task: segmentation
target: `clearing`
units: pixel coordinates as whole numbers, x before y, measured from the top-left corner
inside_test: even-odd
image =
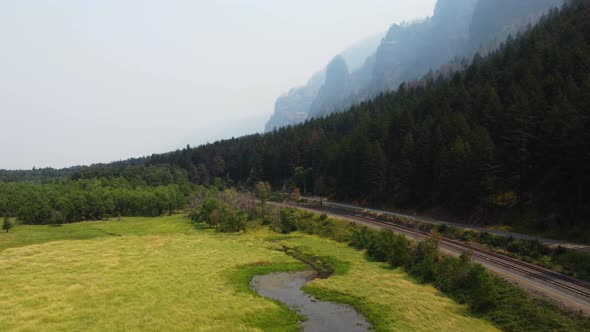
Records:
[[[317,279],[306,285],[305,290],[321,299],[349,303],[359,310],[378,331],[399,330],[430,331],[491,331],[496,329],[489,323],[470,315],[466,306],[460,305],[441,294],[432,286],[418,284],[401,270],[391,270],[386,264],[368,261],[363,253],[338,242],[298,233],[284,236],[262,229],[242,234],[219,234],[178,216],[155,218],[125,218],[121,221],[79,223],[60,226],[17,226],[12,233],[0,233],[0,330],[46,331],[51,330],[119,331],[204,330],[250,331],[263,330],[295,331],[300,329],[297,314],[277,302],[259,296],[247,287],[253,275],[282,271],[292,271],[306,268],[303,264],[279,250],[283,245],[304,250],[335,263],[336,273],[327,279]]]

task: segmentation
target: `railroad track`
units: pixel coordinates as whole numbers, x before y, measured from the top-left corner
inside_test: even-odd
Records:
[[[498,231],[491,229],[483,229],[479,227],[457,223],[452,223],[440,220],[431,219],[420,216],[413,215],[390,211],[379,210],[351,205],[325,201],[324,204],[345,209],[352,210],[368,211],[369,212],[379,214],[383,214],[391,216],[405,218],[423,223],[438,224],[436,225],[442,224],[454,227],[462,228],[479,232],[487,232],[496,236],[511,237],[527,240],[536,240],[548,246],[561,246],[576,251],[590,253],[590,246],[573,243],[568,243],[564,241],[541,238],[529,235]],[[311,201],[316,201],[318,200],[311,199]]]
[[[500,254],[475,246],[468,245],[461,242],[445,238],[441,238],[441,247],[454,251],[458,253],[471,252],[473,257],[479,260],[494,264],[502,267],[508,270],[517,272],[522,275],[542,281],[558,288],[580,296],[586,300],[590,300],[590,283],[589,283],[528,263]],[[388,228],[402,233],[409,234],[418,238],[423,238],[429,235],[423,231],[385,221],[379,220],[347,211],[343,211],[339,209],[310,207],[306,206],[309,209],[319,211],[326,211],[348,216],[361,220],[362,222]]]

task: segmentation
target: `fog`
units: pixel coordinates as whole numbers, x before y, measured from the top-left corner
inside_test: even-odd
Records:
[[[193,146],[216,140],[262,131],[266,120],[271,115],[276,97],[293,87],[304,84],[312,74],[326,65],[333,56],[355,42],[373,34],[386,31],[391,24],[432,15],[435,0],[295,1],[255,0],[251,1],[111,0],[92,1],[64,0],[48,0],[0,1],[0,168],[60,167],[118,160],[177,149],[189,144]]]

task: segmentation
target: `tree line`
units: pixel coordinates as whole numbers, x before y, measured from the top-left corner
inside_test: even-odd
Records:
[[[277,233],[288,234],[295,231],[311,234],[345,243],[359,250],[363,250],[371,260],[385,263],[394,268],[402,268],[421,283],[430,283],[443,293],[460,303],[466,304],[473,314],[489,320],[502,330],[511,331],[533,330],[538,331],[580,331],[590,329],[590,320],[582,316],[566,312],[545,301],[532,300],[524,291],[493,275],[480,265],[472,262],[470,251],[457,258],[441,254],[439,248],[440,235],[434,228],[426,239],[416,243],[409,240],[404,236],[385,229],[375,230],[340,220],[334,220],[323,214],[319,215],[304,211],[267,204],[266,200],[268,192],[265,184],[258,183],[256,192],[258,200],[251,193],[243,193],[232,190],[199,190],[188,213],[196,223],[205,223],[220,232],[242,232],[265,224]],[[334,270],[329,258],[307,257],[297,248],[290,248],[295,257],[304,261],[326,277]]]
[[[475,222],[498,221],[520,223],[539,228],[552,227],[577,231],[587,226],[590,215],[590,99],[590,21],[588,17],[588,1],[577,1],[560,11],[554,10],[542,19],[539,24],[516,37],[511,37],[496,50],[485,57],[476,55],[466,69],[446,77],[430,74],[418,82],[401,85],[398,91],[381,95],[346,112],[281,129],[265,135],[251,135],[149,157],[146,164],[171,164],[183,168],[192,182],[207,183],[218,176],[238,184],[251,187],[260,180],[268,181],[274,189],[292,190],[297,189],[306,194],[327,195],[336,199],[380,206],[413,209],[441,209],[463,219]]]
[[[43,184],[27,182],[11,183],[0,183],[0,215],[14,217],[20,222],[28,224],[57,224],[89,220],[100,220],[105,218],[121,216],[156,216],[182,209],[186,206],[186,196],[191,189],[189,185],[170,184],[157,186],[133,185],[124,178],[109,178],[74,180],[50,184]]]
[[[169,185],[180,182],[199,184],[231,183],[239,187],[253,188],[259,181],[268,181],[274,190],[297,191],[370,205],[418,210],[435,209],[471,222],[505,222],[544,230],[550,228],[579,233],[590,224],[590,94],[590,25],[588,0],[577,0],[560,11],[554,10],[520,36],[511,37],[496,50],[485,57],[476,55],[465,69],[446,76],[431,73],[419,81],[402,84],[398,90],[353,107],[348,111],[265,134],[251,135],[137,159],[76,169],[69,177],[73,180],[124,178],[135,186]]]

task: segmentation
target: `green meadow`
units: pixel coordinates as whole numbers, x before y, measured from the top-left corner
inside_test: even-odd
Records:
[[[305,265],[279,250],[284,246],[296,248],[332,262],[336,268],[335,274],[327,279],[316,279],[306,286],[305,290],[321,299],[350,303],[366,316],[378,331],[402,330],[409,331],[491,331],[496,329],[489,323],[471,316],[466,306],[457,304],[428,285],[418,284],[400,269],[392,270],[386,264],[369,261],[363,253],[338,242],[299,233],[282,236],[263,228],[240,234],[220,234],[177,215],[157,218],[124,218],[120,221],[91,222],[52,226],[17,226],[11,233],[0,233],[0,331],[44,331],[67,330],[102,331],[160,331],[164,330],[231,331],[297,331],[299,316],[279,303],[259,296],[247,287],[251,278],[255,274],[304,269]]]

